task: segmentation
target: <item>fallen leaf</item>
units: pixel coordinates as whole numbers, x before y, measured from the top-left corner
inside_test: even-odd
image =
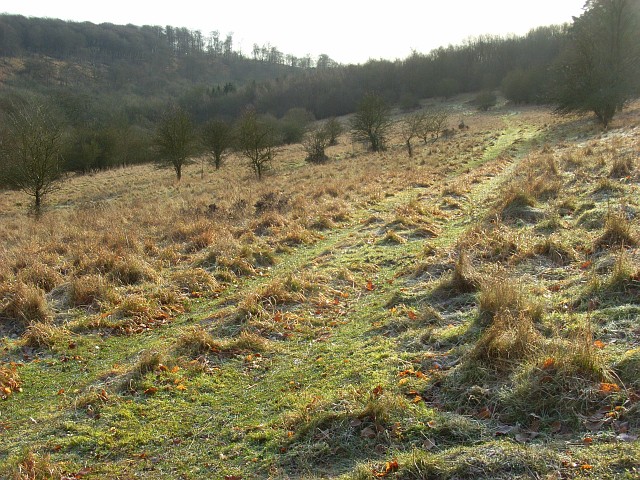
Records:
[[[423,442],[422,445],[425,450],[429,451],[435,448],[437,446],[436,445],[435,441],[430,438],[426,438]]]
[[[605,347],[605,343],[600,340],[595,340],[597,341],[594,341],[593,345],[597,348],[601,349]]]
[[[487,419],[491,418],[492,414],[490,410],[489,409],[485,407],[476,414],[476,417],[482,419]]]
[[[552,357],[550,357],[546,359],[543,364],[542,367],[543,370],[547,370],[553,368],[555,365],[555,359]]]
[[[363,437],[372,439],[376,437],[376,433],[372,428],[368,427],[367,427],[360,431],[360,436]]]
[[[184,391],[188,388],[185,385],[181,384],[180,384],[175,387],[177,391],[178,390],[180,391]]]
[[[581,470],[592,470],[593,468],[593,466],[589,464],[582,464],[580,467]]]
[[[148,387],[144,392],[145,395],[154,395],[159,390],[155,387]]]
[[[75,473],[73,477],[77,479],[78,478],[80,478],[89,474],[92,472],[92,469],[88,467],[85,467]]]
[[[57,395],[63,395],[65,393],[65,389],[61,388],[63,389],[58,390]]]
[[[375,288],[375,287],[371,280],[368,280],[365,288],[369,291],[373,291]]]
[[[584,437],[583,439],[583,443],[586,445],[591,445],[593,442],[593,438],[591,437]]]
[[[507,435],[513,431],[514,430],[514,426],[505,425],[503,425],[498,427],[498,429],[494,432],[495,436],[503,436]]]
[[[410,310],[407,313],[409,319],[411,320],[415,320],[419,317],[418,316],[414,311]]]
[[[614,424],[615,431],[618,433],[628,433],[629,427],[629,422],[623,422],[615,421]]]
[[[616,384],[614,383],[610,383],[602,382],[600,385],[600,392],[607,393],[618,392],[620,391],[620,387]]]
[[[372,395],[375,397],[379,397],[383,392],[383,388],[381,385],[377,385],[372,391]]]
[[[378,471],[374,470],[373,471],[375,477],[380,478],[385,477],[391,473],[398,471],[399,465],[396,459],[393,460],[385,463],[385,465],[382,471]]]
[[[362,423],[362,421],[361,420],[356,418],[356,419],[351,420],[350,425],[350,426],[355,428],[356,427],[360,426]]]

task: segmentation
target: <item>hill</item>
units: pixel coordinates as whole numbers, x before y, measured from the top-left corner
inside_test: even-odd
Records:
[[[300,144],[281,147],[267,181],[257,183],[235,155],[218,172],[189,166],[178,186],[169,173],[140,165],[84,176],[71,176],[50,199],[51,208],[38,223],[23,214],[25,200],[16,193],[2,193],[0,271],[2,344],[0,374],[3,475],[10,478],[492,478],[634,478],[640,468],[640,409],[638,305],[640,265],[638,210],[640,107],[636,102],[604,132],[584,119],[553,116],[546,108],[502,106],[485,114],[470,108],[469,97],[457,97],[444,104],[470,128],[416,148],[409,159],[398,131],[386,152],[368,153],[345,137],[327,151],[331,160],[322,166],[307,164]]]

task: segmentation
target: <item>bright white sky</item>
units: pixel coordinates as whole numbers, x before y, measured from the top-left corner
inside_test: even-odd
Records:
[[[289,0],[182,0],[175,2],[126,0],[91,1],[51,0],[3,0],[0,10],[6,13],[100,23],[173,26],[199,30],[205,35],[217,29],[223,37],[229,32],[233,33],[234,47],[249,56],[254,43],[261,45],[269,43],[284,53],[301,57],[309,53],[315,59],[321,52],[342,63],[363,63],[372,58],[404,59],[414,50],[425,54],[436,47],[462,43],[465,38],[486,34],[522,34],[537,26],[565,23],[581,13],[585,0],[346,0],[293,1]]]

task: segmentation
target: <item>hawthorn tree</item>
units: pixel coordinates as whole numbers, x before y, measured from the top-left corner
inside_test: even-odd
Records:
[[[276,153],[275,148],[279,143],[277,130],[274,123],[258,116],[254,109],[247,109],[239,119],[236,129],[236,149],[243,156],[248,159],[251,168],[255,174],[258,180],[261,180],[264,173],[275,156]]]
[[[222,120],[213,120],[206,123],[202,128],[201,134],[202,142],[212,159],[217,171],[222,164],[224,154],[232,147],[234,138],[232,125]]]
[[[322,163],[328,160],[325,150],[330,142],[330,133],[324,128],[316,128],[316,129],[308,131],[305,136],[302,143],[304,149],[307,154],[306,160],[312,163]]]
[[[2,166],[0,171],[3,182],[11,187],[22,191],[33,198],[32,209],[36,216],[40,215],[44,197],[56,188],[63,175],[63,163],[62,152],[64,148],[64,131],[61,125],[53,116],[49,108],[42,104],[34,102],[27,102],[7,115],[6,128],[2,139],[0,139]]]
[[[563,114],[593,112],[606,129],[615,114],[622,109],[631,98],[639,93],[640,59],[640,0],[588,0],[585,5],[584,13],[574,21],[570,29],[570,41],[562,55],[556,70],[557,76],[551,99],[556,105],[556,112]]]
[[[178,182],[181,180],[183,166],[191,162],[190,156],[194,154],[196,150],[196,136],[194,127],[187,113],[183,110],[176,107],[172,107],[164,113],[157,126],[155,136],[153,141],[157,155],[156,161],[161,166],[173,168],[176,174]]]
[[[371,150],[375,152],[384,150],[386,146],[386,141],[391,127],[393,123],[391,117],[390,109],[385,100],[380,95],[373,93],[368,93],[362,100],[351,122],[351,129],[352,137],[357,141],[361,141],[368,142]]]
[[[324,124],[323,128],[329,137],[329,143],[328,145],[332,146],[337,145],[337,138],[341,135],[343,131],[343,127],[339,120],[334,117],[330,117]]]

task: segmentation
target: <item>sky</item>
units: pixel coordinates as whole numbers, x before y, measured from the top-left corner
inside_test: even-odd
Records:
[[[485,34],[522,34],[538,26],[564,23],[581,14],[585,0],[368,0],[321,0],[312,2],[284,0],[181,0],[176,2],[124,0],[94,1],[46,0],[3,0],[0,11],[6,13],[100,23],[173,26],[199,30],[204,34],[217,30],[223,36],[233,32],[234,48],[250,56],[254,43],[261,45],[269,43],[284,53],[300,57],[310,54],[313,59],[323,53],[341,63],[363,63],[370,59],[404,59],[414,51],[426,53],[437,47],[461,43],[468,38]]]

